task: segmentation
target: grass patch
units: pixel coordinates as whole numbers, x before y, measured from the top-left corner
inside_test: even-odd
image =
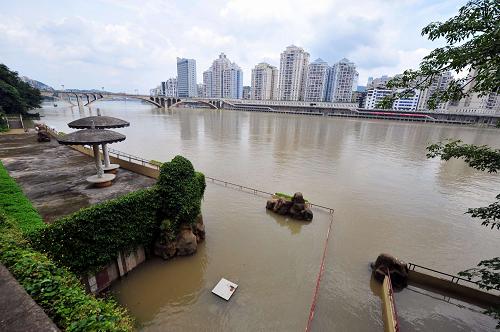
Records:
[[[286,200],[291,201],[293,197],[293,195],[290,195],[285,193],[279,192],[277,192],[273,195],[278,197],[281,198],[282,198]],[[306,203],[308,203],[310,202],[306,199],[304,199]]]
[[[46,226],[38,212],[33,206],[29,200],[24,194],[19,186],[10,176],[1,162],[0,163],[0,210],[4,211],[5,215],[11,219],[21,231],[24,234],[30,234]]]
[[[0,213],[0,260],[24,288],[37,304],[41,306],[58,327],[66,331],[131,331],[133,327],[133,322],[124,309],[119,307],[113,299],[98,299],[86,293],[79,280],[68,270],[55,265],[47,256],[32,249],[24,238],[16,223]]]

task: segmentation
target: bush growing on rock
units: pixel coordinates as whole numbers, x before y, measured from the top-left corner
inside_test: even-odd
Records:
[[[176,228],[182,223],[193,224],[201,211],[201,200],[203,196],[206,185],[204,175],[195,171],[190,161],[182,156],[176,156],[172,161],[164,163],[161,167],[158,183],[158,192],[160,200],[162,218],[169,218]]]

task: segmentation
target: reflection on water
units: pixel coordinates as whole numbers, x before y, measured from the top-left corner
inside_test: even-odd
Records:
[[[500,246],[497,234],[472,221],[464,212],[468,207],[483,206],[492,202],[500,186],[500,176],[472,170],[460,161],[443,162],[426,158],[426,145],[447,138],[461,138],[465,143],[484,144],[500,147],[499,130],[385,121],[356,120],[217,110],[161,110],[136,102],[95,102],[103,114],[123,118],[132,123],[130,127],[117,130],[127,135],[126,141],[111,146],[149,159],[169,160],[179,153],[190,159],[197,169],[210,176],[272,192],[302,192],[310,201],[335,208],[334,222],[313,327],[316,331],[372,331],[381,329],[382,321],[379,296],[370,282],[369,262],[382,252],[389,252],[405,260],[453,273],[474,266],[482,259],[491,257]],[[195,256],[167,262],[153,259],[113,287],[118,299],[136,315],[143,330],[270,330],[291,331],[302,330],[306,323],[329,217],[316,210],[313,222],[304,224],[265,212],[266,199],[209,183],[203,204],[207,233],[206,242]],[[435,330],[444,331],[493,329],[496,323],[488,317],[414,292],[404,291],[396,295],[401,321],[406,330]],[[46,122],[68,133],[66,123],[83,115],[96,114],[95,108],[81,112],[76,108],[48,108],[41,110]],[[211,294],[211,290],[222,276],[240,285],[234,296],[228,303]]]

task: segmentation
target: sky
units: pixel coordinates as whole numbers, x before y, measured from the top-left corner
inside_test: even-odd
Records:
[[[212,0],[208,1],[124,0],[49,1],[0,0],[0,62],[22,75],[38,80],[55,88],[104,89],[108,91],[133,93],[136,89],[141,93],[147,93],[161,82],[176,75],[176,57],[194,58],[197,62],[198,83],[202,83],[202,74],[222,51],[243,69],[244,85],[250,85],[251,70],[258,62],[267,62],[279,68],[280,53],[288,46],[293,44],[304,48],[310,55],[310,62],[320,57],[331,65],[345,57],[356,63],[359,74],[359,85],[365,85],[369,76],[394,75],[406,69],[417,67],[421,59],[433,49],[443,45],[443,41],[429,41],[420,33],[422,28],[432,21],[443,21],[455,15],[466,0],[308,0]]]

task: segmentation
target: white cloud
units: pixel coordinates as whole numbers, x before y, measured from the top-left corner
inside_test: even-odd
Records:
[[[356,62],[360,73],[360,85],[369,77],[396,73],[408,67],[414,67],[435,45],[420,37],[420,29],[429,22],[452,16],[460,5],[452,0],[446,0],[437,4],[430,0],[360,0],[356,1],[322,0],[311,2],[296,0],[220,0],[192,2],[173,1],[105,0],[92,0],[84,3],[72,2],[66,6],[32,1],[30,6],[13,1],[3,6],[0,16],[0,61],[28,76],[58,86],[64,81],[67,87],[90,88],[103,85],[118,92],[139,88],[143,93],[161,81],[176,74],[176,56],[197,59],[198,79],[220,52],[224,52],[244,70],[244,82],[249,84],[251,68],[260,61],[267,61],[279,66],[279,55],[287,45],[295,44],[303,47],[311,53],[312,59],[320,57],[332,63],[345,56]]]

